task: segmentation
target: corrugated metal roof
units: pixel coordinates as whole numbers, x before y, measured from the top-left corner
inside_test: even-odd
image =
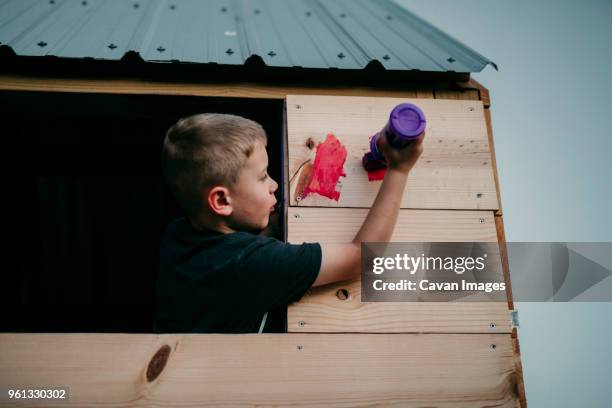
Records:
[[[0,43],[11,48],[17,56],[51,56],[80,59],[119,60],[129,53],[135,53],[148,62],[174,62],[240,65],[258,55],[267,66],[278,67],[361,69],[376,60],[386,69],[399,71],[414,70],[433,72],[479,72],[488,64],[495,64],[390,0],[66,0],[0,0]]]

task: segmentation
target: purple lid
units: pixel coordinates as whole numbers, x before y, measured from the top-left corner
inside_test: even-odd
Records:
[[[416,138],[425,130],[426,122],[425,116],[421,109],[415,105],[410,103],[403,103],[396,106],[391,113],[389,122],[392,132],[396,134],[397,136],[405,138]]]
[[[374,159],[380,161],[380,162],[384,162],[386,161],[384,155],[380,152],[379,152],[377,144],[377,135],[374,135],[370,140],[370,151]]]

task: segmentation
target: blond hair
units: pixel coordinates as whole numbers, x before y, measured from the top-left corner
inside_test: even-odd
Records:
[[[256,122],[236,115],[209,113],[195,115],[180,119],[168,129],[164,139],[162,153],[162,168],[164,177],[182,210],[189,216],[197,215],[201,211],[203,202],[202,189],[216,185],[230,187],[236,182],[247,160],[253,152],[257,141],[267,145],[267,138],[264,129]]]

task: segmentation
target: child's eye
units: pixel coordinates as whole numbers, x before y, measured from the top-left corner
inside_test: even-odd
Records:
[[[262,181],[267,179],[268,175],[267,172],[261,180],[262,180]]]

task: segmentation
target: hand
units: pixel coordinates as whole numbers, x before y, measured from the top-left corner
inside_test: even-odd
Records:
[[[424,131],[419,137],[408,145],[400,149],[395,149],[389,144],[384,136],[380,138],[380,147],[387,163],[387,168],[398,170],[404,173],[408,173],[421,155],[423,151],[423,142],[425,135]]]

